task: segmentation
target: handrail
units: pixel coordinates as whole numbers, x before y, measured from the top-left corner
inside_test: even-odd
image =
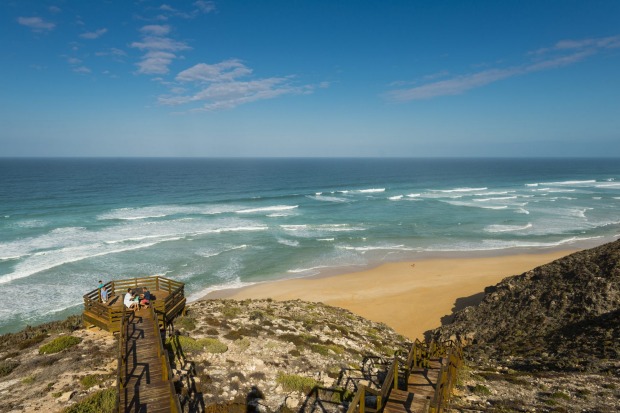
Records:
[[[352,401],[351,401],[347,410],[347,413],[354,413],[358,412],[361,413],[365,413],[365,395],[366,387],[362,383],[358,389]],[[356,409],[359,403],[359,410]]]
[[[170,407],[172,413],[177,413],[181,412],[181,409],[179,400],[176,396],[176,391],[172,379],[172,371],[167,352],[164,348],[160,330],[155,311],[153,306],[149,306],[150,312],[153,319],[154,333],[156,337],[157,354],[162,365],[162,379],[169,383],[171,400],[170,398]]]
[[[124,305],[123,307],[123,311],[121,320],[121,324],[119,334],[118,362],[117,373],[117,394],[116,401],[117,411],[121,411],[120,401],[121,399],[121,391],[124,391],[123,377],[120,376],[123,371],[123,365],[127,366],[126,365],[125,356],[126,358],[126,346],[128,323],[126,323],[126,310]],[[126,385],[126,379],[125,382]]]

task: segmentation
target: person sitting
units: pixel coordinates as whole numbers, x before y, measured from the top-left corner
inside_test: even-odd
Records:
[[[150,303],[151,297],[151,295],[147,287],[144,287],[143,290],[143,294],[141,295],[141,299],[140,304],[146,308],[147,308]]]
[[[131,288],[128,288],[126,293],[124,297],[124,305],[129,309],[134,310],[139,309],[139,302],[135,301],[135,297],[132,293]]]

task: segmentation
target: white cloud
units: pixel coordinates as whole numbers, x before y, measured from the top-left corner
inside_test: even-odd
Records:
[[[103,28],[92,32],[86,32],[79,35],[79,37],[86,39],[96,39],[100,37],[108,31],[107,28]]]
[[[39,17],[18,17],[18,23],[31,29],[37,32],[50,31],[55,28],[55,23],[48,22]]]
[[[164,36],[170,33],[170,26],[166,25],[146,25],[148,26],[143,26],[140,30],[140,32],[149,35],[160,36]]]
[[[210,111],[233,108],[243,104],[290,94],[296,94],[311,93],[316,87],[311,85],[298,86],[293,83],[293,76],[245,80],[238,79],[251,76],[252,70],[236,59],[230,59],[216,64],[209,64],[201,63],[179,73],[176,77],[176,81],[183,83],[190,89],[188,94],[186,89],[175,86],[171,87],[171,95],[160,96],[158,100],[160,104],[172,106],[194,104],[194,111]],[[319,87],[328,87],[325,83]]]
[[[105,51],[96,52],[95,55],[98,56],[110,56],[119,58],[127,55],[126,52],[120,49],[116,48],[110,48]]]
[[[187,19],[191,19],[195,18],[201,14],[205,14],[210,13],[215,11],[216,9],[215,3],[212,1],[199,0],[192,3],[194,7],[192,10],[188,12],[177,9],[173,7],[168,4],[162,4],[158,9],[173,16],[182,18]]]
[[[82,74],[87,74],[91,73],[91,69],[88,68],[84,66],[80,66],[73,69],[75,73],[76,72]]]
[[[168,67],[177,56],[173,53],[161,51],[148,51],[143,57],[141,61],[137,64],[139,68],[138,72],[144,74],[165,74],[169,72]]]
[[[62,9],[56,6],[51,6],[47,8],[51,13],[56,14],[61,12],[62,10]]]
[[[470,74],[460,75],[448,79],[427,83],[419,86],[404,88],[397,88],[386,93],[385,97],[390,101],[399,102],[428,99],[436,97],[461,94],[469,90],[512,77],[540,71],[553,69],[577,63],[604,49],[620,48],[620,36],[615,36],[599,39],[563,40],[552,47],[537,50],[528,54],[537,58],[518,66],[490,69]],[[395,86],[400,84],[391,84]]]
[[[210,65],[203,63],[198,64],[190,68],[179,73],[176,77],[176,81],[187,82],[197,81],[204,82],[217,82],[230,81],[238,77],[246,76],[251,74],[252,70],[248,68],[238,60],[234,59],[230,59],[216,64]]]
[[[145,51],[141,61],[137,64],[138,68],[138,73],[145,74],[165,74],[169,72],[169,66],[177,57],[176,52],[189,49],[191,48],[185,43],[178,41],[166,36],[170,31],[170,27],[166,25],[149,25],[141,27],[140,31],[142,34],[142,41],[134,42],[129,46]]]
[[[197,0],[199,1],[197,1],[193,3],[196,8],[203,13],[209,13],[215,11],[216,9],[215,3],[212,1]]]
[[[78,58],[72,57],[68,57],[67,60],[68,63],[72,65],[77,65],[83,62],[82,61],[82,60]]]

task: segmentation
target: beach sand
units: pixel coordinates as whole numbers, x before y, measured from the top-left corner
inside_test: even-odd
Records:
[[[476,258],[438,258],[404,262],[387,263],[371,269],[326,277],[314,277],[267,282],[237,289],[221,290],[210,293],[204,298],[261,299],[287,300],[296,299],[319,302],[347,309],[370,320],[385,323],[399,333],[412,339],[423,338],[423,332],[441,326],[442,318],[450,315],[452,311],[480,301],[485,287],[496,284],[506,277],[523,273],[575,251],[555,251],[551,252]]]

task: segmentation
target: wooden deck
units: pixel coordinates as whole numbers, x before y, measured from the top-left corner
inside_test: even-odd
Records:
[[[119,393],[119,412],[127,413],[132,412],[141,413],[178,412],[178,400],[170,379],[169,364],[162,347],[160,331],[156,321],[153,317],[154,312],[147,308],[140,310],[128,318],[125,341],[120,355],[124,360],[120,363],[119,379],[121,383]]]
[[[407,355],[406,360],[402,358],[403,354],[395,356],[394,360],[386,371],[384,382],[380,389],[374,389],[361,385],[348,407],[347,413],[381,412],[386,413],[441,413],[445,411],[451,396],[452,389],[455,383],[457,370],[462,364],[462,350],[460,343],[451,341],[440,343],[432,342],[428,345],[417,340],[411,347]],[[376,396],[376,406],[366,407],[366,399],[368,394]]]
[[[429,368],[416,368],[412,369],[407,380],[407,390],[403,390],[395,389],[390,392],[389,398],[384,408],[384,412],[389,413],[405,413],[424,412],[428,411],[431,401],[435,394],[435,387],[438,381],[441,367],[441,360],[432,358],[429,362]]]
[[[98,288],[84,295],[84,301],[83,322],[87,327],[96,326],[107,331],[115,333],[119,332],[123,309],[123,299],[128,288],[135,289],[140,289],[147,287],[154,298],[152,302],[160,325],[165,326],[174,318],[185,311],[186,298],[184,296],[184,283],[158,276],[120,280],[115,280],[104,285],[104,289],[108,292],[109,298],[107,302],[103,304]]]

